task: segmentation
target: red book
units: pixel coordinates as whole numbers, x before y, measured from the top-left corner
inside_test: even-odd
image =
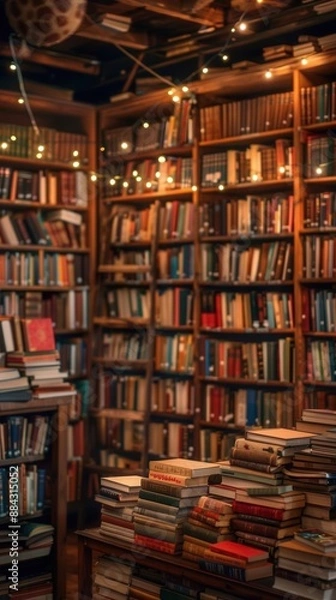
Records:
[[[55,350],[55,339],[53,326],[50,318],[35,318],[31,319],[21,319],[22,329],[25,347],[25,351],[34,352],[39,351],[39,352]]]
[[[252,547],[232,541],[222,541],[210,545],[209,548],[211,551],[215,552],[232,557],[245,560],[249,563],[267,560],[269,557],[269,553],[265,551]]]

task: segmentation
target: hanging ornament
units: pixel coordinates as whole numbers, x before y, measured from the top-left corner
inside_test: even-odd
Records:
[[[77,30],[81,23],[84,16],[87,3],[87,0],[6,0],[5,8],[9,23],[13,30],[29,44],[39,47],[42,46],[50,46],[57,44],[71,36]]]

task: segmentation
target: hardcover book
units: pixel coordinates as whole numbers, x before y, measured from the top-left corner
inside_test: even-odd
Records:
[[[29,352],[39,352],[55,350],[55,337],[52,322],[50,318],[36,318],[32,319],[21,319],[23,335],[25,346],[25,350]]]

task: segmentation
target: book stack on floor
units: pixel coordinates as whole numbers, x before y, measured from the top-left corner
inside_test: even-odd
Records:
[[[7,367],[15,368],[19,370],[20,374],[27,379],[32,390],[32,397],[36,399],[50,398],[64,396],[74,398],[76,395],[76,391],[73,385],[69,382],[64,381],[69,373],[61,371],[60,357],[57,349],[52,322],[50,318],[34,318],[30,319],[15,319],[15,350],[6,354],[6,363]]]
[[[184,532],[183,541],[183,556],[185,559],[198,562],[200,557],[204,557],[211,544],[220,541],[235,539],[230,530],[230,523],[233,515],[232,506],[232,502],[212,497],[208,495],[200,496],[197,504],[191,511],[183,527]]]
[[[310,409],[306,411],[312,421],[330,427],[324,434],[316,435],[312,438],[311,448],[296,452],[293,459],[292,469],[286,469],[286,481],[290,482],[296,490],[303,490],[306,496],[306,505],[303,513],[302,522],[302,528],[319,528],[326,532],[336,534],[336,429],[331,429],[332,425],[336,424],[336,411],[329,411],[317,409]]]
[[[239,542],[267,550],[271,558],[275,556],[280,540],[287,539],[293,536],[295,531],[300,527],[302,510],[305,504],[305,495],[294,491],[290,484],[283,485],[283,469],[291,465],[293,455],[297,449],[305,448],[309,446],[311,439],[310,435],[292,430],[279,428],[269,429],[252,429],[247,431],[245,438],[238,438],[231,452],[231,457],[229,461],[221,464],[225,480],[230,477],[238,483],[235,492],[233,504],[234,517],[231,522],[232,528]],[[240,483],[246,478],[248,483],[245,487]]]
[[[106,600],[107,597],[111,600],[121,600],[128,597],[132,574],[132,564],[109,555],[103,555],[99,557],[94,566],[93,573],[93,577],[92,600]]]
[[[279,545],[279,554],[278,563],[275,569],[274,587],[288,594],[314,600],[331,600],[336,598],[336,536],[332,534],[326,534],[320,530],[311,529],[298,531],[295,535],[295,539]]]
[[[268,559],[268,552],[232,541],[222,541],[211,545],[208,552],[209,556],[202,558],[199,563],[201,568],[217,575],[221,575],[242,581],[252,581],[265,578],[272,577],[273,573],[273,565]]]
[[[100,532],[104,535],[116,539],[134,541],[133,511],[137,503],[140,489],[141,489],[141,477],[133,475],[127,476],[113,476],[109,477],[105,476],[101,477],[99,493],[95,495],[95,500],[101,504],[101,517]]]
[[[208,484],[209,478],[214,477],[216,481],[220,481],[220,469],[219,464],[174,458],[165,460],[149,461],[149,478],[143,478],[137,506],[134,511],[135,544],[170,554],[178,554],[182,553],[183,531],[183,525],[192,509],[196,506],[200,496],[208,494]]]

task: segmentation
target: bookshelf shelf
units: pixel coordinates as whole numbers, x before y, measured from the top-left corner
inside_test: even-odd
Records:
[[[190,188],[182,189],[176,188],[178,189],[170,190],[153,192],[149,192],[140,194],[131,194],[123,196],[116,196],[106,197],[102,200],[104,204],[112,204],[117,203],[126,204],[130,202],[151,202],[156,199],[165,198],[175,198],[175,197],[180,199],[189,198],[193,195],[193,190]]]
[[[305,337],[312,338],[314,337],[319,338],[336,338],[336,332],[334,331],[327,332],[325,331],[307,331],[303,332],[303,334]]]
[[[293,281],[289,280],[283,281],[276,281],[271,280],[267,281],[252,281],[248,282],[230,281],[200,281],[198,285],[202,288],[223,288],[234,289],[236,290],[240,288],[248,289],[251,288],[266,288],[267,290],[273,288],[287,288],[293,286]]]
[[[232,387],[240,387],[244,388],[251,387],[287,389],[294,389],[294,384],[290,382],[284,381],[257,380],[251,379],[253,380],[235,378],[235,379],[228,378],[212,377],[206,376],[208,377],[199,377],[200,381],[207,384],[211,384],[226,385]]]
[[[77,170],[72,166],[72,160],[64,161],[46,160],[40,159],[28,158],[11,155],[0,154],[0,163],[10,164],[16,166],[22,166],[26,168],[33,168],[53,170],[63,170],[70,169],[73,171]],[[87,164],[81,164],[80,169],[77,169],[81,171],[89,172],[90,168]]]
[[[304,384],[307,388],[320,389],[335,389],[336,387],[336,381],[329,381],[309,380],[304,380]]]
[[[148,319],[138,317],[130,318],[109,318],[99,317],[101,318],[96,317],[93,321],[95,325],[99,325],[107,327],[117,327],[122,328],[135,326],[139,326],[146,327],[148,324]]]
[[[251,143],[256,143],[254,142],[263,143],[277,138],[290,137],[293,135],[293,128],[283,128],[281,129],[273,130],[262,132],[243,134],[239,136],[233,136],[215,140],[200,141],[199,145],[201,150],[202,148],[211,149],[215,149],[218,147],[228,146],[232,147],[237,146],[247,146]]]
[[[144,421],[144,413],[137,411],[133,410],[123,409],[103,408],[98,410],[93,409],[90,413],[95,418],[112,418],[124,420],[137,421]]]
[[[194,146],[186,144],[188,145],[172,146],[161,146],[156,148],[145,150],[140,150],[137,152],[131,152],[122,154],[122,157],[125,162],[137,160],[139,162],[145,159],[153,158],[157,158],[163,155],[176,156],[182,156],[191,155]],[[102,159],[102,165],[108,164],[108,159]],[[111,156],[112,160],[115,157]],[[117,154],[118,158],[121,157]]]
[[[13,465],[17,465],[18,462],[23,463],[32,463],[39,462],[45,460],[45,456],[44,455],[40,455],[22,456],[19,455],[14,458],[9,458],[4,460],[0,460],[0,466],[3,467]]]
[[[123,369],[135,369],[144,370],[147,365],[148,360],[127,360],[117,359],[115,360],[97,356],[93,358],[93,364],[99,364],[103,365],[108,368]]]
[[[291,328],[285,329],[279,328],[275,329],[263,328],[248,328],[242,329],[228,328],[224,329],[218,328],[207,328],[201,327],[199,331],[201,335],[208,336],[225,335],[227,338],[232,335],[235,336],[255,336],[253,335],[261,336],[265,335],[266,336],[270,335],[271,336],[277,335],[282,336],[286,335],[293,336],[295,332],[295,330]]]
[[[312,185],[317,186],[326,185],[330,185],[334,186],[336,183],[336,176],[318,176],[320,177],[309,178],[305,178],[304,180],[304,184],[308,186]]]
[[[236,425],[228,423],[224,423],[220,421],[212,421],[200,420],[200,427],[206,428],[209,429],[221,430],[225,432],[232,433],[237,433],[242,434],[242,433],[245,429],[245,427],[240,427]]]
[[[203,243],[242,243],[242,244],[250,242],[251,243],[256,243],[264,241],[280,240],[293,240],[294,236],[292,233],[270,233],[266,234],[248,233],[243,234],[204,236],[200,236],[200,242]]]
[[[262,181],[250,182],[232,185],[230,184],[219,183],[217,187],[202,187],[201,191],[203,195],[210,194],[220,194],[224,195],[233,194],[239,194],[244,191],[248,193],[275,191],[291,188],[293,185],[293,179],[280,179],[278,180]],[[223,190],[218,186],[224,185]]]

